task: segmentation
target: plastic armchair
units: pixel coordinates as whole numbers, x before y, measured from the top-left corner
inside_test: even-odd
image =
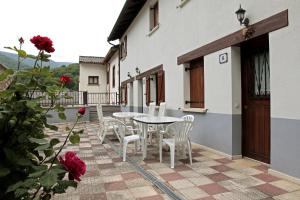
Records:
[[[126,161],[126,157],[127,147],[128,143],[133,142],[135,142],[135,152],[137,152],[137,147],[140,143],[140,141],[142,138],[140,129],[138,128],[135,129],[130,126],[128,126],[123,122],[119,120],[115,119],[114,123],[117,128],[117,131],[116,131],[118,135],[121,139],[120,141],[120,145],[123,149],[123,161]]]
[[[113,124],[114,118],[110,117],[103,117],[102,105],[101,104],[97,104],[96,108],[97,110],[97,114],[99,122],[99,129],[97,134],[100,140],[101,145],[103,143],[106,136],[108,132],[114,132],[115,130]],[[118,139],[120,140],[119,136]]]
[[[165,144],[169,146],[170,148],[170,162],[171,168],[174,168],[175,156],[175,150],[176,146],[187,146],[190,160],[190,164],[192,165],[192,153],[191,146],[189,140],[189,133],[192,126],[192,122],[190,121],[179,121],[181,122],[176,122],[167,126],[165,131],[160,131],[160,140],[159,144],[160,158],[160,162],[162,162],[162,145]],[[173,136],[170,138],[163,139],[164,134],[167,134]]]

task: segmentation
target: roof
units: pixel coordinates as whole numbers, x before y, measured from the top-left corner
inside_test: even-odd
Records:
[[[0,63],[0,70],[8,69],[7,68],[7,67]]]
[[[107,40],[110,41],[117,40],[115,39],[120,39],[122,36],[126,31],[140,11],[146,2],[148,0],[126,0],[126,1],[112,30]]]
[[[103,64],[104,57],[103,59],[103,57],[87,56],[79,56],[79,63],[88,63],[99,64]]]
[[[119,49],[119,45],[114,45],[116,46],[111,47],[104,58],[103,63],[106,64],[107,64],[112,57]]]

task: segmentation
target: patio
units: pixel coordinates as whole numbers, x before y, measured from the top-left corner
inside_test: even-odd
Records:
[[[163,188],[175,199],[215,199],[220,200],[277,199],[279,200],[300,199],[300,185],[272,176],[267,173],[267,167],[256,162],[244,159],[235,160],[233,161],[211,152],[203,150],[196,145],[193,146],[193,164],[191,167],[187,159],[183,159],[176,161],[174,170],[170,168],[169,153],[164,150],[163,157],[163,163],[159,163],[158,152],[157,147],[150,147],[146,161],[141,160],[141,152],[133,155],[133,145],[129,145],[128,154],[129,157],[128,162],[123,162],[118,152],[118,143],[113,136],[109,136],[105,143],[101,145],[96,134],[98,127],[98,123],[80,123],[77,128],[85,129],[85,133],[81,137],[81,141],[79,145],[73,145],[69,144],[65,150],[74,150],[87,165],[87,172],[83,177],[76,190],[72,189],[65,194],[58,195],[53,199],[70,199],[74,200],[93,199],[116,199],[120,200],[125,199],[172,199],[158,188]],[[47,130],[48,134],[63,139],[66,135],[62,133],[67,124],[60,124],[58,132]],[[146,178],[140,174],[141,170],[147,174]],[[148,180],[150,173],[156,177]],[[142,165],[142,169],[138,167]]]

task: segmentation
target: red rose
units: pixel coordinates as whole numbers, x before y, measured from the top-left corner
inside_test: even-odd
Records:
[[[63,75],[61,76],[60,77],[60,82],[64,84],[65,85],[70,83],[71,82],[71,78],[69,76]]]
[[[86,171],[86,165],[81,159],[77,157],[75,152],[69,151],[65,153],[64,158],[64,160],[62,156],[58,157],[60,162],[69,173],[69,180],[74,180],[81,181],[80,176],[84,175]]]
[[[55,49],[53,47],[53,43],[51,39],[47,37],[43,37],[39,35],[37,36],[35,36],[29,40],[35,45],[35,47],[38,49],[42,51],[45,50],[46,52],[51,53],[55,51]]]
[[[79,114],[84,115],[85,113],[85,107],[81,107],[78,111]]]
[[[24,40],[21,36],[19,39],[20,44],[23,44],[24,42]]]

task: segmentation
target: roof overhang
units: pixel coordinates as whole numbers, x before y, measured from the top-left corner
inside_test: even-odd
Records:
[[[103,63],[106,64],[108,63],[113,56],[119,49],[119,45],[117,45],[112,47],[111,47],[104,58]]]
[[[133,21],[146,2],[148,0],[126,0],[126,1],[112,30],[107,40],[109,41],[113,41],[121,38]]]

